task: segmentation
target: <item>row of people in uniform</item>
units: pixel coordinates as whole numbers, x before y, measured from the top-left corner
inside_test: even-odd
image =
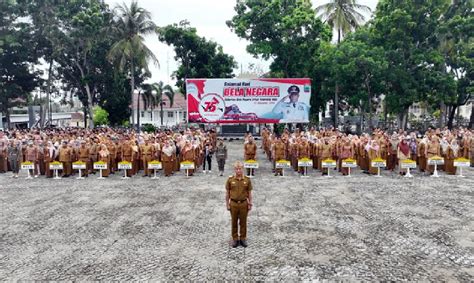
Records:
[[[474,133],[467,129],[458,129],[451,131],[447,129],[430,129],[422,136],[415,133],[408,133],[401,131],[390,134],[379,129],[375,130],[372,134],[352,135],[342,133],[336,130],[325,130],[317,131],[313,129],[305,132],[298,129],[293,133],[286,129],[281,135],[277,135],[265,127],[262,132],[262,148],[268,159],[273,162],[275,175],[282,175],[282,170],[274,168],[277,160],[289,160],[294,170],[303,174],[303,168],[298,166],[298,159],[307,158],[312,160],[314,169],[321,170],[323,174],[327,174],[328,169],[322,167],[322,161],[328,159],[335,160],[339,171],[344,175],[348,175],[348,169],[342,167],[342,161],[346,159],[354,159],[363,172],[370,174],[377,174],[377,168],[372,166],[372,160],[381,158],[387,162],[386,170],[394,171],[397,167],[401,175],[405,174],[407,170],[401,168],[401,162],[410,159],[415,161],[421,172],[433,173],[434,166],[428,164],[428,159],[438,155],[444,159],[444,164],[438,168],[449,174],[456,175],[456,168],[453,161],[457,158],[471,159],[471,166],[474,166]]]
[[[188,171],[191,176],[202,164],[204,172],[211,171],[212,157],[215,153],[220,173],[222,175],[227,157],[227,149],[222,141],[218,142],[216,133],[212,130],[204,132],[199,129],[190,129],[180,132],[173,132],[169,131],[150,134],[145,133],[137,134],[135,132],[109,129],[103,130],[56,129],[41,131],[37,130],[23,131],[0,132],[0,173],[12,171],[14,177],[18,177],[21,163],[27,161],[35,164],[32,174],[36,177],[40,175],[53,176],[53,171],[49,169],[49,164],[54,161],[60,161],[63,165],[62,176],[67,177],[74,174],[73,163],[79,161],[87,164],[86,168],[82,173],[84,177],[96,173],[93,164],[99,161],[106,163],[108,168],[102,171],[104,178],[118,171],[118,163],[123,162],[130,162],[133,168],[125,173],[129,176],[135,175],[142,171],[144,176],[150,176],[152,172],[148,168],[148,163],[154,160],[162,162],[164,176],[170,176],[175,172],[180,171],[180,162],[185,161],[193,162],[196,169]]]

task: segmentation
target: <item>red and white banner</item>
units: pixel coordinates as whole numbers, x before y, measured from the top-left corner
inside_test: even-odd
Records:
[[[263,79],[190,79],[186,80],[188,111],[188,122],[193,123],[309,123],[309,116],[311,89],[311,80],[306,78],[290,79],[276,79],[267,78]]]

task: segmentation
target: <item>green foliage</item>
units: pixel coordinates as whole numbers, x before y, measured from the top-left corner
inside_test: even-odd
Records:
[[[238,36],[249,41],[247,51],[255,56],[265,59],[273,59],[270,68],[272,77],[308,77],[312,78],[311,116],[316,117],[318,112],[323,109],[328,98],[322,90],[324,77],[325,67],[320,64],[324,56],[323,52],[331,48],[327,45],[332,35],[330,27],[322,22],[316,15],[310,1],[298,0],[277,0],[263,1],[243,0],[236,3],[235,10],[236,14],[227,24]]]
[[[109,124],[109,119],[108,121],[109,114],[108,112],[99,106],[95,106],[93,109],[94,117],[94,123],[96,126],[107,125]]]
[[[142,130],[145,132],[150,133],[154,133],[156,131],[156,127],[154,125],[146,123],[147,124],[142,124]]]
[[[233,57],[224,53],[222,47],[213,41],[209,41],[197,35],[196,29],[188,26],[188,22],[184,21],[179,24],[170,25],[158,28],[159,36],[159,40],[169,45],[173,46],[176,53],[175,58],[180,64],[177,70],[173,72],[173,77],[177,80],[176,85],[184,96],[185,94],[185,80],[188,78],[229,78],[233,77],[233,69],[238,66]]]
[[[14,1],[0,1],[0,101],[0,111],[5,114],[7,121],[7,127],[10,127],[9,122],[9,108],[15,105],[20,105],[25,103],[30,93],[39,85],[41,81],[39,72],[32,70],[31,64],[38,64],[38,56],[34,51],[37,44],[32,36],[33,27],[31,23],[17,20],[26,15],[22,6]]]

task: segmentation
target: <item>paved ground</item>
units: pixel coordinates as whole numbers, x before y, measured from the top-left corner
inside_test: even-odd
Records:
[[[474,170],[468,169],[465,179],[444,175],[439,179],[417,176],[410,180],[384,172],[382,178],[371,177],[357,172],[353,178],[339,177],[328,179],[313,171],[310,178],[299,178],[292,171],[287,178],[271,176],[269,163],[261,156],[262,166],[254,180],[254,208],[249,218],[249,248],[230,249],[228,245],[230,238],[230,216],[224,205],[224,189],[225,177],[218,177],[215,172],[205,175],[201,173],[188,179],[181,173],[176,176],[155,180],[139,177],[124,181],[118,175],[102,181],[94,177],[83,181],[73,179],[51,180],[42,178],[34,180],[11,179],[8,174],[0,175],[0,280],[202,280],[225,279],[260,280],[389,280],[474,281]],[[230,162],[242,156],[242,142],[229,143]],[[226,175],[232,174],[229,165]]]

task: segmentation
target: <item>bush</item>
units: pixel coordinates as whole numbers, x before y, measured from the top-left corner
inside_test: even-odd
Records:
[[[145,132],[154,132],[156,131],[156,127],[154,125],[150,124],[142,124],[142,130]]]
[[[108,125],[109,123],[109,122],[108,118],[109,114],[107,111],[102,108],[98,106],[95,106],[93,109],[94,116],[93,118],[94,124],[95,126]]]

